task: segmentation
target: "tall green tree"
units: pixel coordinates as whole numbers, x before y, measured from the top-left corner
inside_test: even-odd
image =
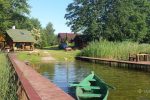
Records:
[[[25,20],[19,23],[17,23],[15,24],[16,28],[21,29],[26,29],[30,31],[34,29],[32,28],[38,29],[42,29],[40,21],[36,18],[31,18],[27,17]]]
[[[27,19],[26,15],[28,15],[30,11],[29,10],[30,7],[27,2],[29,0],[0,0],[0,10],[1,8],[0,13],[0,32],[3,33],[4,33],[6,29],[10,28],[14,25],[22,22],[25,21],[26,17]]]
[[[66,13],[65,18],[68,20],[67,25],[71,27],[72,31],[77,32],[82,32],[88,37],[90,41],[95,39],[98,40],[101,38],[116,41],[130,40],[137,41],[142,41],[146,34],[148,33],[149,29],[149,24],[150,6],[150,1],[146,0],[74,0],[73,3],[69,4],[66,10],[67,10],[67,15]]]
[[[44,31],[44,35],[43,33],[44,36],[43,37],[47,38],[45,40],[48,42],[46,43],[47,45],[48,46],[56,44],[57,40],[57,38],[55,34],[54,35],[54,31],[55,31],[51,22],[49,22],[45,28]]]

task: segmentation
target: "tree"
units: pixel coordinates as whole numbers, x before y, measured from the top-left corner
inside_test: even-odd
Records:
[[[100,17],[99,19],[101,12],[102,14],[102,10],[101,3],[97,0],[74,0],[74,2],[68,5],[68,8],[66,9],[68,13],[65,16],[65,18],[69,21],[67,22],[68,26],[71,26],[72,31],[76,33],[77,32],[83,32],[89,39],[90,40],[97,39],[101,38],[99,37],[101,33],[99,26],[100,24]],[[103,1],[105,0],[100,0]]]
[[[139,42],[143,40],[148,31],[148,29],[146,21],[149,13],[150,7],[150,2],[146,0],[121,0],[119,1],[118,0],[111,2],[109,5],[111,6],[108,11],[107,11],[103,17],[105,19],[104,22],[103,29],[104,27],[104,36],[109,40],[120,40],[118,41],[128,40],[139,41]]]
[[[43,43],[46,44],[46,46],[48,46],[55,45],[57,42],[57,38],[54,33],[55,29],[54,31],[53,26],[51,22],[49,22],[46,27],[43,31],[43,35],[42,33],[43,36],[42,37],[46,39],[43,39],[47,42],[44,43],[44,40]]]
[[[0,13],[0,31],[1,33],[5,33],[5,30],[13,26],[14,25],[22,22],[25,21],[26,17],[27,19],[26,15],[29,14],[29,8],[30,8],[27,2],[27,0],[0,0],[0,10],[1,8]]]
[[[40,21],[36,18],[31,18],[27,17],[25,20],[19,23],[16,23],[15,26],[20,29],[26,29],[30,31],[34,29],[32,28],[39,29],[41,30],[42,29]]]
[[[34,37],[36,41],[40,40],[41,35],[40,30],[40,29],[33,28],[31,31],[33,36],[34,36]]]
[[[77,32],[82,32],[88,37],[90,41],[95,39],[98,40],[102,38],[114,41],[132,40],[135,41],[142,41],[146,34],[148,33],[149,29],[149,21],[148,21],[150,13],[150,1],[146,0],[74,0],[73,3],[69,4],[66,10],[67,10],[68,13],[64,17],[68,20],[67,25],[71,27],[72,31]]]

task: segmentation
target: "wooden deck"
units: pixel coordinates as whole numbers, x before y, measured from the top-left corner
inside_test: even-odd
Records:
[[[149,71],[150,73],[150,61],[137,61],[139,62],[133,61],[129,61],[117,60],[109,59],[99,58],[89,57],[81,56],[77,56],[76,59],[78,60],[91,61],[95,63],[103,63],[107,64],[111,66],[116,65],[120,67],[123,66],[125,66],[129,68],[129,67],[132,68],[143,70],[142,69],[145,71]]]

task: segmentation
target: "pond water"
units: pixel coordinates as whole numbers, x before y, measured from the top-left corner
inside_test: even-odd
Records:
[[[75,89],[69,87],[69,83],[79,82],[80,81],[90,74],[92,70],[97,74],[97,76],[101,77],[104,81],[113,86],[117,89],[114,90],[110,89],[110,94],[109,92],[108,100],[150,100],[150,73],[142,72],[138,71],[130,70],[124,68],[110,67],[105,65],[95,64],[79,61],[68,63],[70,62],[58,62],[46,64],[44,63],[39,63],[34,65],[37,67],[34,67],[37,71],[45,77],[47,78],[54,83],[59,87],[65,91],[67,93],[75,97]]]

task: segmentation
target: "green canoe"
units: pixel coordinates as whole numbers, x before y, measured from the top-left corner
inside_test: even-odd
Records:
[[[98,78],[94,73],[93,71],[90,75],[89,75],[78,84],[69,84],[72,86],[76,86],[76,96],[78,100],[107,100],[107,99],[109,92],[109,88],[113,88],[113,87],[107,84],[101,79]]]

